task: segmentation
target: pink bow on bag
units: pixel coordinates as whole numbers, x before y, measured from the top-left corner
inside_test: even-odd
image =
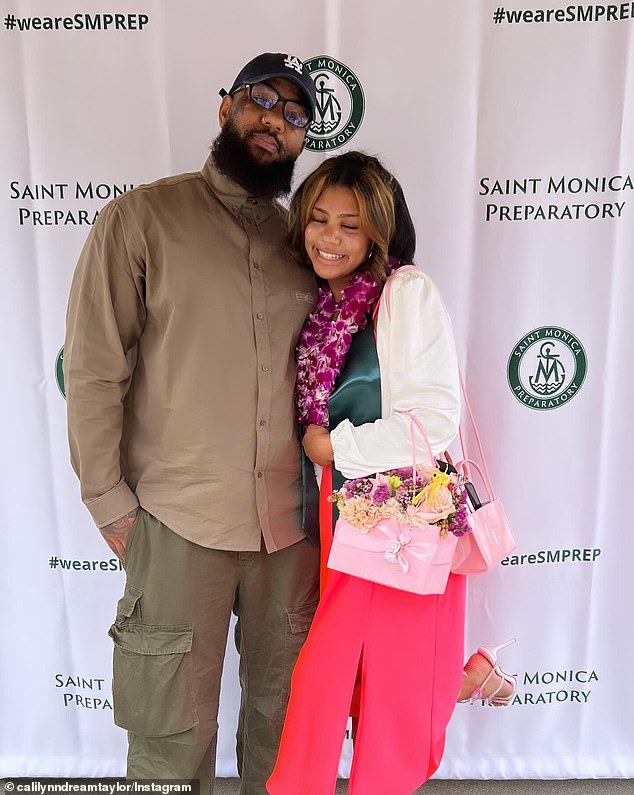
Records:
[[[389,542],[385,550],[384,555],[385,559],[391,563],[400,565],[402,572],[407,575],[409,568],[409,562],[405,554],[406,548],[412,541],[412,535],[408,532],[400,532],[397,539]],[[416,554],[413,549],[409,549],[410,554]]]

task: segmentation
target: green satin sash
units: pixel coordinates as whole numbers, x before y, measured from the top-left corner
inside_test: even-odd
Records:
[[[381,417],[381,391],[379,363],[374,335],[374,325],[371,318],[363,330],[354,334],[344,367],[340,373],[329,399],[330,430],[347,418],[355,426],[374,421]],[[333,491],[342,487],[345,477],[333,467]],[[338,514],[337,508],[333,505],[333,528]]]

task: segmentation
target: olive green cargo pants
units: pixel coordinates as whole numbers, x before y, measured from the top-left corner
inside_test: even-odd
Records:
[[[118,604],[116,620],[109,633],[115,643],[113,688],[115,724],[129,731],[128,778],[200,779],[202,793],[212,793],[220,683],[231,611],[237,604],[242,698],[238,743],[238,764],[242,778],[241,795],[266,795],[265,783],[275,763],[295,660],[306,637],[318,601],[318,549],[305,540],[278,552],[232,552],[205,548],[183,539],[143,509],[132,528],[126,552],[126,583],[124,595]]]

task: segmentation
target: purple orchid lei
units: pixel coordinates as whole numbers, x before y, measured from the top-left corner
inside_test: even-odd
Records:
[[[355,272],[350,284],[342,291],[340,302],[336,301],[328,284],[321,284],[316,309],[307,319],[300,334],[297,349],[297,380],[296,391],[298,423],[303,427],[314,424],[329,428],[328,399],[336,380],[344,365],[352,340],[352,335],[367,326],[370,311],[380,296],[383,287],[373,277],[368,268]],[[402,263],[391,257],[387,266],[388,275]]]

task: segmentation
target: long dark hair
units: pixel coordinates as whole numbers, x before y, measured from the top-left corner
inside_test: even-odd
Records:
[[[414,225],[404,194],[402,187],[398,180],[392,176],[393,185],[395,224],[395,232],[389,247],[389,255],[407,264],[413,264],[416,246],[416,234]]]

